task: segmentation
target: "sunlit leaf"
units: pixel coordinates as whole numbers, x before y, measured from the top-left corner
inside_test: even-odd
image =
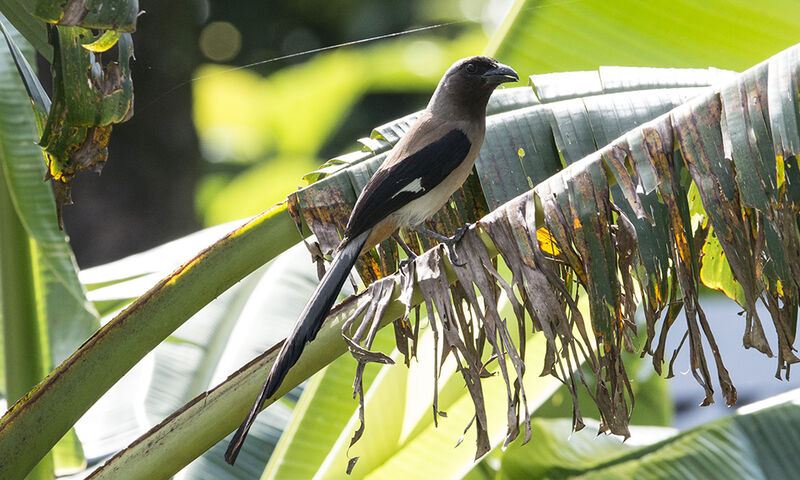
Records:
[[[793,44],[795,38],[780,33],[799,30],[800,22],[796,14],[796,4],[791,0],[771,0],[759,3],[757,8],[747,0],[713,0],[700,4],[689,1],[658,0],[644,3],[632,0],[601,1],[517,0],[511,14],[490,41],[485,52],[522,71],[540,73],[580,70],[593,70],[605,65],[706,68],[711,65],[732,70],[743,70]],[[681,25],[680,39],[675,38],[675,32],[665,25]]]
[[[86,49],[97,53],[106,51],[113,47],[118,41],[120,34],[117,30],[107,30],[91,43],[85,44],[82,46]]]
[[[332,450],[326,453],[324,463],[316,467],[319,478],[340,478],[349,457],[361,456],[351,476],[355,478],[404,478],[417,475],[421,466],[425,466],[425,475],[440,478],[454,478],[469,470],[474,463],[474,429],[470,429],[461,446],[455,447],[474,414],[472,403],[452,358],[442,366],[439,382],[439,409],[447,414],[440,417],[435,426],[431,407],[434,364],[433,334],[427,328],[420,339],[417,358],[408,369],[398,361],[398,365],[384,366],[367,393],[366,430],[363,438],[352,447],[348,448],[350,437],[359,420],[356,415],[351,416],[347,424],[339,426],[340,432]],[[497,371],[495,376],[482,381],[490,430],[492,446],[501,445],[504,440],[506,388],[500,375]],[[534,409],[550,395],[557,384],[556,379],[531,375],[525,379],[530,409]],[[292,457],[303,454],[310,431],[297,432],[296,452],[288,454]],[[538,335],[528,338],[527,352],[540,352],[544,339]],[[540,359],[527,358],[531,371],[541,370]],[[433,458],[443,445],[452,452],[445,458]],[[290,470],[280,469],[271,472],[270,478],[279,478]],[[281,466],[286,460],[277,457],[276,463]],[[395,360],[403,358],[395,352]],[[506,303],[509,314],[511,304]]]
[[[276,447],[261,478],[311,478],[322,465],[331,448],[345,428],[358,404],[352,397],[352,384],[357,362],[349,355],[343,355],[312,378],[301,396],[290,422]],[[375,349],[383,351],[391,350],[395,337],[389,329],[385,329],[377,336]],[[364,380],[365,388],[371,384],[380,369],[376,365],[366,369]],[[334,465],[333,470],[343,471],[343,465]],[[396,410],[390,405],[384,407],[390,411]],[[395,365],[397,369],[406,368],[401,365]]]
[[[645,446],[628,446],[612,438],[595,438],[590,432],[571,435],[567,443],[568,426],[566,422],[550,421],[539,421],[536,425],[537,432],[541,432],[540,442],[521,448],[512,448],[503,456],[499,470],[502,479],[533,478],[572,478],[577,477],[591,479],[626,478],[649,479],[676,478],[696,479],[719,478],[791,478],[800,464],[794,457],[785,455],[785,445],[790,445],[797,440],[797,429],[800,424],[800,409],[796,404],[796,391],[787,398],[776,397],[774,401],[782,403],[767,408],[749,407],[743,412],[664,438],[664,431],[642,429],[634,438],[641,437]]]
[[[306,261],[307,253],[301,244],[255,272],[196,314],[172,334],[170,338],[154,349],[148,361],[136,368],[132,378],[123,380],[112,388],[86,415],[77,425],[89,454],[94,457],[108,455],[123,447],[182,404],[226,377],[242,363],[285,336],[292,324],[286,320],[295,318],[305,299],[313,290],[316,278],[314,266]],[[181,253],[201,248],[243,222],[239,221],[205,230],[145,252],[82,272],[83,280],[98,286],[89,293],[92,300],[110,302],[116,299],[122,304],[142,294],[153,281],[179,265]],[[217,471],[232,478],[251,478],[263,469],[266,462],[265,449],[272,449],[292,408],[279,404],[260,417],[250,436],[251,440],[242,452],[234,469],[223,462],[224,443],[212,449],[180,473],[177,478],[193,478],[201,472]],[[144,415],[135,413],[142,403]]]
[[[747,301],[743,290],[734,277],[721,246],[712,229],[702,249],[702,266],[700,270],[700,278],[704,285],[723,292],[730,298],[736,301],[741,305],[746,305]]]

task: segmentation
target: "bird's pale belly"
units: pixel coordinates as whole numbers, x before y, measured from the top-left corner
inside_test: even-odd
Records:
[[[471,162],[464,162],[449,176],[441,183],[426,194],[410,202],[390,215],[391,220],[400,227],[413,227],[421,224],[437,212],[448,200],[451,196],[464,182],[472,170],[474,160]]]

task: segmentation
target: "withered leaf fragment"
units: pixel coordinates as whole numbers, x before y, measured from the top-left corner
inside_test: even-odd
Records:
[[[103,65],[101,61],[102,54],[87,50],[81,46],[95,38],[91,31],[78,27],[52,27],[48,29],[50,41],[54,48],[53,73],[53,101],[39,142],[47,156],[47,169],[46,178],[53,180],[59,221],[62,225],[61,213],[63,205],[71,203],[71,184],[76,173],[87,169],[99,173],[108,157],[107,147],[113,124],[127,121],[133,114],[133,94],[129,63],[134,47],[129,33],[121,35],[118,42],[118,59]]]

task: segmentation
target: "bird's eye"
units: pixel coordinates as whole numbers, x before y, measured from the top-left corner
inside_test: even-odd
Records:
[[[477,72],[477,68],[475,64],[473,63],[468,63],[465,68],[467,73],[471,73],[470,74]]]

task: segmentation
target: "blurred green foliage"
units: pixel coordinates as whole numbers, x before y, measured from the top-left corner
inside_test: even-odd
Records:
[[[385,97],[375,98],[376,104],[366,106],[378,93],[413,99],[403,113],[420,109],[442,72],[454,59],[484,51],[517,68],[524,75],[546,72],[594,69],[602,65],[686,67],[714,67],[741,70],[792,44],[794,40],[780,33],[798,27],[791,13],[795,6],[790,0],[773,0],[767,10],[741,0],[715,0],[701,5],[686,1],[658,0],[654,2],[581,0],[577,1],[516,1],[505,22],[487,45],[484,30],[501,19],[509,6],[508,2],[448,2],[403,7],[392,14],[407,17],[412,26],[457,20],[459,25],[304,57],[298,63],[278,63],[231,71],[228,67],[208,64],[197,70],[193,84],[194,116],[207,169],[197,188],[196,206],[204,224],[211,225],[254,214],[279,201],[302,184],[301,176],[351,146],[336,139],[345,136],[343,130],[361,127],[352,117],[367,108],[381,110]],[[282,46],[257,48],[247,41],[249,26],[221,16],[243,30],[244,49],[234,60],[259,61],[305,48],[319,48],[330,35],[325,28],[280,26],[287,31]],[[377,30],[351,18],[344,22],[360,25],[361,39]],[[371,125],[397,117],[392,112]],[[362,5],[366,19],[376,13]],[[369,126],[353,134],[367,136]],[[267,68],[266,78],[255,72]]]
[[[301,184],[301,176],[327,160],[321,150],[346,121],[352,108],[370,94],[381,93],[430,92],[452,60],[479,52],[487,40],[474,27],[450,40],[420,35],[379,42],[366,47],[336,50],[315,56],[306,62],[279,70],[264,78],[248,70],[231,70],[221,66],[207,65],[201,68],[193,85],[195,122],[204,154],[212,165],[231,164],[244,167],[242,173],[216,172],[205,176],[198,189],[197,203],[205,224],[211,225],[254,214],[283,199]],[[408,106],[409,112],[423,107],[424,103]]]

